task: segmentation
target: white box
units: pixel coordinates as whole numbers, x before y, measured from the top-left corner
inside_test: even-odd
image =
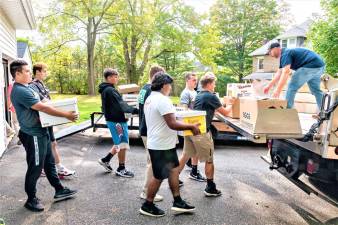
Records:
[[[188,124],[193,124],[200,123],[200,126],[199,126],[201,134],[206,133],[206,111],[190,110],[186,110],[184,111],[176,111],[175,115],[177,120]],[[192,136],[193,134],[191,130],[185,130],[183,131],[178,131],[178,135],[183,136]]]
[[[71,98],[69,99],[57,100],[45,102],[45,104],[47,104],[59,110],[66,111],[74,111],[78,114],[77,98]],[[69,120],[63,117],[52,116],[43,112],[39,112],[40,120],[42,127],[47,127],[59,125],[72,122],[72,121]]]
[[[227,86],[227,92],[226,96],[235,97],[247,97],[252,96],[253,92],[254,92],[253,89],[252,84],[248,83],[228,83]]]

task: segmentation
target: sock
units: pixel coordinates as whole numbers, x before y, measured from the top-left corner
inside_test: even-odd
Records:
[[[192,165],[192,173],[193,175],[197,175],[197,165]]]
[[[183,200],[181,198],[179,194],[178,196],[174,197],[174,202],[179,202]]]
[[[63,169],[64,168],[62,164],[61,163],[57,163],[59,164],[56,164],[56,169],[59,171]]]
[[[106,157],[102,158],[102,161],[105,162],[110,162],[111,158],[112,159],[114,155],[113,154],[109,152]]]
[[[125,163],[119,163],[119,168],[118,166],[117,171],[120,171],[125,169]]]
[[[207,185],[210,186],[214,185],[213,179],[207,179]]]
[[[154,203],[147,200],[143,203],[148,206],[154,205],[152,204]]]

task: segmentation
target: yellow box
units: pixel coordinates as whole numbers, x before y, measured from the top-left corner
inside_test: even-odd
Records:
[[[194,124],[199,123],[201,124],[199,128],[200,128],[201,134],[206,133],[206,111],[188,110],[186,111],[178,111],[175,113],[177,120],[189,124]],[[185,130],[183,131],[178,131],[178,135],[183,136],[192,136],[193,134],[191,130]]]

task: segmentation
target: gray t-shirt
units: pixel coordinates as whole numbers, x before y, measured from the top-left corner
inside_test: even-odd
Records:
[[[189,109],[193,109],[193,107],[197,93],[195,90],[190,90],[187,88],[185,88],[182,92],[180,96],[180,104],[184,104],[189,106],[188,107]]]
[[[11,100],[14,107],[15,108],[21,131],[27,134],[34,136],[42,136],[47,134],[47,128],[42,128],[39,116],[38,111],[32,109],[31,106],[32,106],[40,101],[39,94],[35,91],[31,87],[17,83],[14,83],[13,88],[11,94]]]

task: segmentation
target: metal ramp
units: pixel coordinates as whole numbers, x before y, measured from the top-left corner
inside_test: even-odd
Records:
[[[90,128],[92,128],[92,124],[90,119],[79,124],[73,125],[63,129],[55,133],[55,138],[56,140],[60,140],[66,137],[73,135],[77,133],[82,132]]]

